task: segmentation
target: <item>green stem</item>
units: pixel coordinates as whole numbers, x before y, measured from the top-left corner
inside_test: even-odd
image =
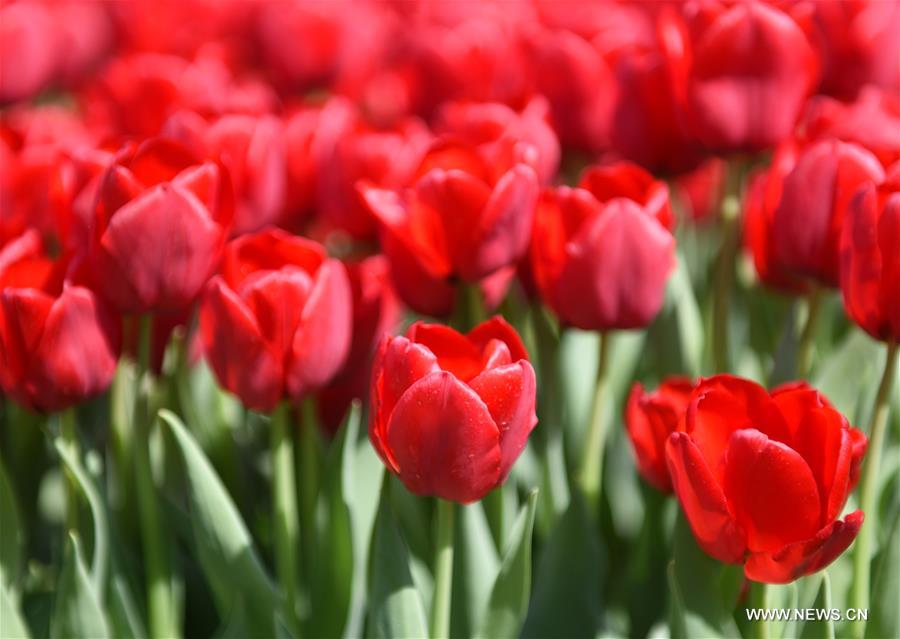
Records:
[[[599,336],[597,377],[591,412],[591,420],[588,427],[587,439],[583,451],[580,472],[580,483],[589,508],[592,513],[596,513],[599,507],[598,503],[601,490],[603,466],[603,451],[605,436],[603,420],[607,380],[609,348],[609,334],[601,332]]]
[[[800,337],[797,354],[797,364],[796,373],[799,378],[804,378],[809,374],[812,355],[812,349],[816,327],[824,295],[823,290],[819,287],[814,287],[807,298],[807,313],[803,328]]]
[[[74,456],[79,456],[79,449],[77,437],[77,416],[74,408],[70,407],[59,413],[61,437]],[[67,530],[78,531],[78,520],[79,490],[76,479],[67,470],[66,495],[66,524]]]
[[[750,607],[760,610],[761,614],[752,622],[751,631],[751,635],[752,639],[769,639],[769,633],[768,622],[761,613],[767,609],[767,584],[753,581],[750,585]]]
[[[296,551],[298,547],[299,535],[293,442],[289,426],[289,405],[282,401],[271,414],[271,450],[273,470],[273,523],[275,543],[275,558],[278,577],[285,601],[285,612],[289,624],[294,628],[298,628],[297,603],[297,560]]]
[[[143,539],[150,637],[158,639],[170,639],[179,635],[175,618],[174,597],[172,590],[168,559],[164,542],[150,455],[150,436],[152,424],[149,408],[148,374],[152,331],[152,316],[146,315],[139,319],[139,345],[134,397],[135,407],[133,420],[135,437],[133,455],[140,522]]]
[[[868,453],[863,468],[860,483],[860,507],[866,517],[855,542],[854,557],[854,575],[851,596],[852,607],[859,609],[869,609],[870,579],[872,545],[878,525],[877,516],[877,489],[882,452],[888,418],[891,391],[898,363],[898,342],[892,340],[888,345],[885,367],[875,400],[868,446]],[[858,621],[851,625],[854,639],[859,639],[864,636],[865,621]]]
[[[740,225],[741,191],[743,175],[743,167],[736,161],[729,169],[728,182],[721,206],[722,238],[715,269],[713,299],[713,357],[716,372],[727,372],[729,368],[729,339],[728,330],[731,295],[734,279],[735,259],[740,247],[741,230]]]
[[[460,282],[458,285],[456,305],[451,323],[453,327],[462,332],[467,332],[483,321],[485,316],[480,287],[477,283],[471,283]]]
[[[437,499],[436,548],[434,574],[435,581],[430,633],[431,639],[449,639],[453,568],[453,555],[455,502]]]
[[[299,454],[300,500],[301,544],[304,555],[303,562],[308,579],[312,578],[312,561],[316,548],[316,509],[320,483],[319,467],[321,451],[318,416],[315,397],[310,395],[303,400],[298,442]]]

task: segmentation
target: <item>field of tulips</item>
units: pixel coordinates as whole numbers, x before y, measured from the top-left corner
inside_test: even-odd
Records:
[[[3,0],[0,4],[0,639],[600,639],[900,639],[900,0]]]

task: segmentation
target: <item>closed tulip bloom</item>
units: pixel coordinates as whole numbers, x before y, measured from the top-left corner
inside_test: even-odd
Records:
[[[122,313],[179,312],[193,301],[217,267],[231,221],[232,209],[228,179],[221,166],[211,162],[201,163],[182,147],[172,142],[156,139],[125,151],[106,173],[99,188],[91,260],[95,279],[102,294]]]
[[[665,456],[665,448],[669,435],[678,429],[679,423],[683,423],[685,411],[695,384],[688,379],[679,377],[673,377],[664,380],[655,391],[647,392],[639,382],[633,385],[626,404],[625,413],[626,428],[632,445],[638,470],[643,478],[657,489],[669,493],[673,491]]]
[[[665,182],[656,179],[639,165],[624,161],[588,168],[582,175],[578,186],[589,191],[599,203],[604,204],[615,198],[623,197],[633,201],[640,205],[652,216],[667,228],[672,229],[674,225],[674,217],[671,206],[668,187]]]
[[[200,309],[200,325],[205,355],[222,386],[237,395],[249,408],[269,412],[284,398],[297,400],[328,383],[343,365],[351,340],[351,291],[345,267],[339,261],[328,258],[322,246],[310,240],[289,235],[279,230],[268,230],[234,239],[226,248],[221,273],[210,281]]]
[[[117,318],[90,289],[65,281],[66,261],[53,262],[43,254],[37,232],[30,231],[0,250],[0,387],[14,399],[27,407],[41,411],[57,411],[79,403],[104,391],[110,384],[114,375],[121,345],[120,326]]]
[[[535,408],[535,375],[521,340],[513,328],[500,317],[494,317],[463,335],[446,326],[414,323],[405,336],[384,338],[379,348],[373,370],[371,391],[372,407],[369,434],[371,442],[388,469],[399,477],[411,492],[464,503],[476,501],[504,482],[536,423]]]
[[[791,16],[770,5],[760,2],[740,2],[730,5],[708,2],[691,23],[690,67],[687,75],[686,112],[690,132],[708,149],[719,152],[753,152],[772,147],[790,135],[806,98],[812,92],[817,75],[817,62],[807,36]]]
[[[837,141],[824,141],[812,145],[801,151],[793,168],[785,177],[780,201],[773,220],[774,248],[777,256],[784,266],[798,274],[830,287],[838,286],[839,239],[848,204],[861,185],[867,182],[880,183],[884,178],[883,168],[876,158],[862,147]]]
[[[845,309],[850,318],[877,340],[900,341],[900,163],[893,168],[893,175],[879,190],[872,184],[864,185],[851,202],[841,237],[841,262],[840,281]]]
[[[849,493],[855,486],[867,441],[819,392],[802,383],[787,385],[770,393],[751,381],[720,374],[702,381],[693,392],[686,413],[684,431],[670,434],[666,447],[666,456],[673,487],[699,545],[713,557],[726,563],[743,564],[746,578],[763,583],[787,583],[826,567],[852,543],[864,519],[859,510],[839,519]]]
[[[587,330],[631,329],[648,325],[662,306],[666,283],[675,263],[675,239],[663,223],[669,219],[668,207],[660,207],[655,197],[650,197],[646,206],[625,197],[610,197],[610,193],[595,187],[597,181],[588,179],[578,188],[561,187],[543,192],[535,218],[534,235],[531,251],[531,264],[536,283],[542,297],[564,323]]]
[[[516,163],[509,167],[488,163],[476,149],[463,143],[446,141],[437,143],[425,157],[419,169],[420,176],[412,186],[400,192],[364,186],[361,191],[369,207],[382,226],[383,248],[392,266],[392,273],[397,290],[404,302],[418,312],[439,315],[450,311],[453,299],[451,284],[456,280],[477,283],[505,269],[512,268],[527,250],[538,191],[538,182],[534,170],[526,164]]]

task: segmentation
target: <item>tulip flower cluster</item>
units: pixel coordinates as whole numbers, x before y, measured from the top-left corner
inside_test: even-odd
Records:
[[[0,4],[0,638],[201,637],[684,637],[900,636],[897,601],[900,392],[896,391],[900,313],[900,0],[687,0],[683,1],[227,0],[11,0]],[[819,606],[849,613],[776,627],[753,610]]]

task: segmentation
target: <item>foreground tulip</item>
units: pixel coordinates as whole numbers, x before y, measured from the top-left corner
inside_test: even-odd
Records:
[[[0,387],[17,401],[30,408],[42,411],[60,411],[102,392],[111,384],[117,363],[121,340],[118,320],[96,295],[87,288],[64,281],[65,261],[54,263],[43,255],[37,233],[30,231],[0,251]]]
[[[838,520],[849,493],[857,482],[867,439],[840,415],[819,392],[803,384],[788,385],[770,393],[752,382],[724,374],[703,380],[693,392],[686,414],[684,431],[671,434],[666,445],[666,457],[674,489],[699,545],[714,558],[727,563],[743,564],[746,578],[763,583],[787,583],[826,567],[852,543],[862,523],[864,513],[858,510]]]
[[[373,370],[371,391],[372,409],[369,431],[371,442],[388,469],[399,477],[412,493],[430,495],[460,503],[475,502],[504,482],[536,423],[535,408],[535,375],[521,340],[513,328],[500,317],[494,317],[463,335],[444,325],[416,323],[412,325],[405,336],[384,338],[379,348]]]
[[[614,180],[601,168],[587,172],[578,188],[561,187],[543,192],[536,214],[531,252],[531,262],[536,282],[543,298],[565,323],[586,330],[630,329],[647,326],[662,306],[666,282],[675,262],[674,252],[675,240],[665,225],[672,221],[665,185],[651,181]]]
[[[900,163],[895,170],[898,174],[879,189],[872,184],[864,185],[851,201],[841,237],[840,283],[845,308],[850,318],[877,340],[900,342]]]
[[[780,201],[773,220],[774,248],[777,257],[786,268],[828,287],[837,287],[839,280],[839,239],[848,204],[860,186],[867,182],[880,183],[884,178],[884,170],[875,156],[857,145],[835,141],[822,141],[814,144],[801,151],[792,170],[785,176]]]
[[[217,266],[232,217],[229,182],[220,165],[211,162],[199,163],[186,149],[172,142],[156,139],[125,151],[107,172],[99,188],[94,233],[91,250],[91,266],[100,292],[122,313],[180,312],[194,300]]]
[[[349,349],[351,333],[351,293],[345,267],[337,260],[329,259],[320,244],[277,230],[268,230],[234,240],[226,248],[220,275],[212,278],[201,305],[200,324],[206,357],[223,387],[240,397],[247,406],[262,411],[272,411],[283,398],[298,399],[323,386],[340,370]]]
[[[625,412],[625,420],[627,431],[633,447],[638,470],[644,479],[659,490],[672,493],[672,485],[665,457],[665,446],[669,435],[677,430],[679,423],[683,423],[684,416],[694,385],[689,379],[675,377],[665,380],[654,392],[646,392],[643,386],[639,383],[634,384],[627,400]]]

